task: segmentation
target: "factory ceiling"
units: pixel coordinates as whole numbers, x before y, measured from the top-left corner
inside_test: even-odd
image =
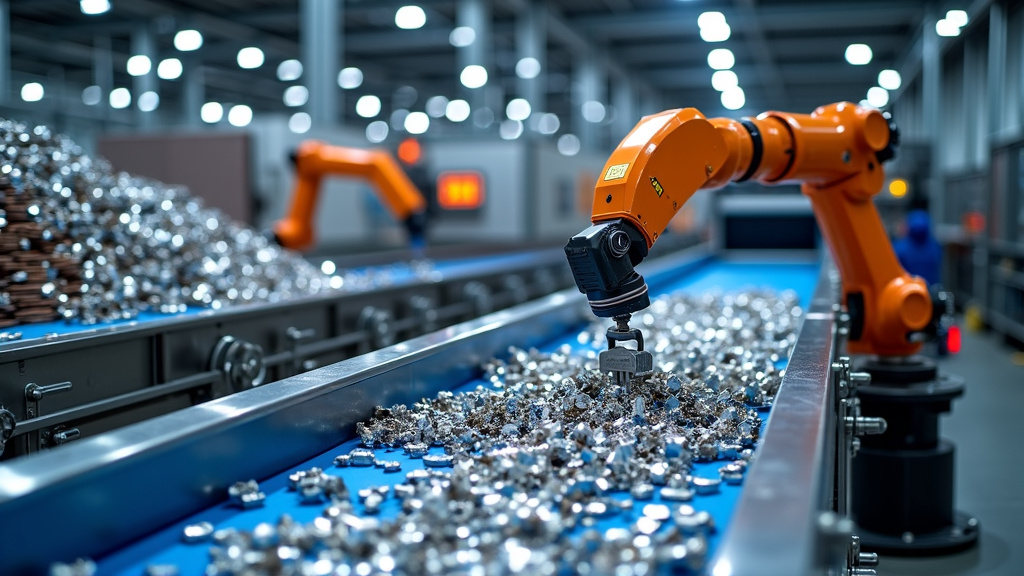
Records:
[[[863,100],[883,69],[899,69],[913,49],[930,3],[924,0],[557,0],[543,3],[547,24],[546,55],[541,74],[546,88],[544,108],[564,118],[573,114],[573,72],[582,58],[597,55],[607,73],[598,92],[606,102],[624,81],[663,107],[696,106],[713,116],[726,113],[721,93],[713,87],[708,55],[715,48],[728,48],[735,56],[734,71],[745,98],[737,113],[753,113],[770,108],[804,111],[834,100]],[[65,97],[78,99],[82,88],[102,82],[96,72],[98,50],[110,49],[113,75],[107,86],[133,86],[126,67],[133,50],[132,34],[144,25],[152,29],[158,58],[179,57],[185,69],[202,66],[206,100],[250,105],[255,114],[294,112],[283,104],[284,90],[303,81],[282,82],[276,72],[283,60],[301,58],[300,0],[110,0],[111,10],[99,15],[85,15],[75,1],[9,0],[12,94],[25,82],[61,83]],[[356,114],[355,103],[364,94],[380,96],[383,116],[391,111],[394,92],[404,85],[415,88],[419,98],[409,107],[421,109],[432,94],[454,99],[467,90],[460,85],[457,52],[450,35],[458,20],[456,0],[419,0],[427,21],[418,30],[396,27],[396,10],[414,0],[346,0],[342,12],[339,66],[359,67],[364,81],[338,98],[343,120],[359,126],[368,122]],[[504,102],[517,96],[516,20],[525,12],[530,0],[494,0],[491,4],[491,86]],[[706,11],[720,12],[729,26],[726,41],[703,41],[697,19]],[[160,108],[163,113],[181,108],[184,81],[159,81]],[[176,31],[193,28],[203,33],[203,47],[193,52],[180,52],[174,45]],[[237,51],[250,46],[261,48],[266,61],[256,69],[240,69]],[[843,55],[850,44],[867,44],[872,51],[869,64],[851,65]]]

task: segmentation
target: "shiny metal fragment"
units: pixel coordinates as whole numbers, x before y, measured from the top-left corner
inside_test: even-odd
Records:
[[[228,491],[230,502],[235,505],[245,509],[259,507],[263,505],[265,500],[265,494],[259,490],[258,483],[254,480],[250,480],[245,482],[237,482],[230,487]]]
[[[404,449],[410,458],[421,458],[428,453],[429,447],[426,443],[415,443],[412,442],[405,444]]]
[[[711,479],[700,477],[692,477],[691,484],[697,495],[708,495],[718,493],[720,488],[721,483],[721,479]]]
[[[214,531],[214,526],[208,522],[201,522],[188,525],[183,529],[182,538],[185,543],[191,543],[202,542],[210,539]]]
[[[692,500],[694,493],[694,491],[687,488],[681,488],[665,487],[659,491],[661,498],[664,500],[676,502],[686,502]]]
[[[373,450],[356,449],[349,452],[349,461],[351,466],[368,467],[374,465],[376,459]]]
[[[386,473],[390,473],[399,472],[401,469],[401,462],[396,460],[391,461],[384,461],[383,468]]]
[[[630,495],[636,500],[642,500],[640,501],[650,500],[653,496],[655,489],[653,485],[649,484],[637,484],[630,488]]]
[[[55,563],[50,566],[50,576],[92,576],[96,573],[97,567],[95,563],[89,559],[80,558],[69,564],[61,563]]]
[[[342,454],[344,455],[339,455],[335,457],[334,462],[337,467],[346,467],[350,466],[351,462],[351,456],[347,454]]]
[[[678,512],[673,515],[673,521],[683,534],[690,536],[701,534],[705,536],[709,535],[715,531],[715,526],[712,516],[706,511],[701,511],[693,512],[691,509],[690,513]]]
[[[149,565],[145,570],[144,576],[179,576],[180,570],[177,565],[169,564],[162,564],[158,565]]]
[[[427,454],[422,457],[425,466],[432,467],[448,467],[453,466],[454,460],[454,456],[447,454]]]

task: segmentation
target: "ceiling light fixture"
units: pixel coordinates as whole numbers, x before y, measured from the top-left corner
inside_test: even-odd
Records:
[[[110,0],[80,0],[80,9],[83,14],[90,15],[99,15],[108,12],[111,8]]]
[[[424,26],[426,22],[426,15],[421,7],[414,5],[400,7],[396,12],[395,17],[395,22],[396,26],[402,29],[418,29]]]
[[[712,84],[713,88],[721,92],[733,87],[738,86],[738,76],[731,70],[716,70],[712,76]]]
[[[423,112],[417,112],[410,112],[404,119],[404,128],[411,134],[417,135],[425,133],[428,130],[430,122],[429,116]]]
[[[425,106],[426,113],[433,118],[440,118],[445,116],[447,107],[449,103],[448,98],[442,95],[437,95],[427,99]]]
[[[707,42],[721,42],[729,39],[731,35],[731,29],[722,13],[715,11],[709,11],[701,14],[698,18],[698,26],[700,30],[700,35],[703,40]]]
[[[256,69],[263,65],[265,58],[263,51],[257,47],[247,47],[240,49],[237,55],[237,62],[239,66],[244,69]]]
[[[132,98],[130,91],[127,88],[122,87],[116,88],[110,92],[108,100],[111,107],[117,109],[122,109],[126,108],[131,104]]]
[[[202,121],[209,123],[218,123],[223,117],[223,106],[217,102],[207,102],[201,107],[200,114]]]
[[[92,85],[85,88],[82,93],[82,100],[85,105],[94,106],[100,103],[102,99],[102,90],[100,86],[96,85]]]
[[[175,48],[181,51],[193,51],[199,49],[203,43],[203,39],[202,35],[199,31],[192,29],[182,30],[176,33],[173,41]]]
[[[900,88],[901,84],[901,77],[898,71],[890,69],[885,69],[880,72],[878,76],[878,82],[879,86],[887,90],[896,90]]]
[[[303,72],[303,67],[300,61],[295,59],[283,60],[278,66],[277,71],[277,76],[280,81],[290,82],[299,79]]]
[[[363,71],[356,67],[346,67],[339,72],[337,80],[339,86],[344,89],[353,89],[359,87],[362,83],[364,79]]]
[[[867,100],[872,107],[881,108],[888,104],[889,100],[889,92],[882,87],[876,86],[871,88],[867,92]]]
[[[735,57],[731,50],[723,48],[710,50],[707,60],[710,67],[716,70],[727,70],[732,68],[735,64]]]
[[[574,156],[579,153],[581,146],[579,138],[572,134],[564,134],[558,138],[556,147],[559,153],[565,156]]]
[[[387,123],[381,120],[377,120],[370,123],[367,127],[365,132],[367,140],[373,143],[382,143],[387,137],[389,132],[389,128]]]
[[[283,99],[285,105],[289,107],[296,107],[301,106],[307,103],[309,95],[308,89],[305,86],[297,85],[288,87],[284,92]]]
[[[466,100],[457,99],[449,102],[445,111],[445,117],[452,122],[462,122],[469,118],[471,110],[470,106]]]
[[[734,86],[723,91],[721,95],[721,102],[724,107],[729,110],[740,110],[745,104],[745,92],[738,86]]]
[[[126,69],[128,74],[132,76],[143,76],[149,73],[152,68],[152,64],[150,58],[144,55],[133,55],[127,60]]]
[[[530,57],[524,57],[517,62],[515,70],[518,77],[524,79],[531,79],[537,77],[541,70],[541,64],[536,58]]]
[[[137,105],[140,110],[144,112],[152,112],[158,108],[160,101],[159,95],[153,91],[146,91],[139,96]]]
[[[515,98],[508,103],[506,107],[506,115],[508,119],[521,122],[529,117],[532,111],[530,103],[526,99],[520,98]]]
[[[540,118],[537,125],[537,131],[546,135],[551,135],[557,132],[560,127],[560,121],[557,115],[553,113],[545,113]]]
[[[470,45],[475,41],[476,35],[475,31],[473,28],[466,26],[460,26],[453,29],[449,36],[449,43],[455,47],[466,47]]]
[[[462,84],[468,88],[473,89],[479,88],[485,85],[488,80],[488,74],[485,68],[479,65],[469,65],[464,68],[460,75],[460,80]]]
[[[157,76],[162,79],[167,80],[174,80],[182,76],[183,68],[181,61],[176,58],[167,58],[160,62],[157,67]]]
[[[945,19],[959,28],[962,28],[968,24],[969,20],[967,12],[963,10],[949,10],[946,14]]]
[[[228,121],[232,126],[239,127],[245,127],[250,123],[253,117],[253,111],[248,105],[239,104],[231,107],[228,113]]]
[[[357,114],[361,117],[366,118],[372,118],[378,115],[381,110],[381,101],[376,95],[363,95],[357,100],[355,109]]]
[[[505,140],[513,140],[518,138],[523,134],[524,129],[522,121],[513,119],[507,119],[500,124],[499,129],[499,136]]]
[[[290,117],[288,125],[290,131],[297,134],[303,134],[309,131],[312,125],[311,116],[305,112],[297,112]]]
[[[853,65],[865,65],[871,62],[873,55],[871,48],[868,45],[859,43],[849,44],[845,51],[845,58],[847,62]]]
[[[604,120],[606,113],[605,107],[601,102],[595,101],[588,101],[583,103],[581,110],[583,118],[587,121],[593,123],[598,123]]]
[[[947,19],[941,19],[936,22],[936,32],[939,36],[948,37],[954,37],[960,35],[960,28],[953,22]]]
[[[24,102],[36,102],[41,100],[45,93],[44,87],[39,82],[30,82],[23,85],[21,89],[21,97]]]

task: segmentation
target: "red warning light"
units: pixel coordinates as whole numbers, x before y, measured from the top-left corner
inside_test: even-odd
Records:
[[[399,144],[397,151],[397,155],[402,162],[408,165],[416,164],[421,159],[422,151],[421,146],[415,138],[407,138]]]
[[[440,207],[447,210],[472,210],[481,207],[484,201],[485,195],[483,176],[478,172],[468,171],[466,172],[445,172],[439,175],[437,183],[437,197]]]
[[[946,347],[949,353],[956,354],[960,352],[961,348],[961,331],[959,326],[953,325],[948,330],[946,337]]]

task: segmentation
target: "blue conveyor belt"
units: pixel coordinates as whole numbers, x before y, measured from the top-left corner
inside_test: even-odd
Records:
[[[41,323],[20,325],[5,329],[6,332],[20,332],[23,340],[41,338],[51,334],[66,335],[106,329],[111,327],[145,323],[191,316],[207,309],[191,306],[186,312],[177,314],[167,314],[156,312],[140,312],[136,319],[101,323],[94,325],[84,325],[78,322],[66,322],[62,320]],[[510,267],[524,266],[537,256],[536,250],[516,253],[433,261],[433,270],[445,277],[468,275],[484,266],[493,267],[500,265]],[[347,269],[346,272],[360,276],[387,275],[389,285],[399,286],[417,282],[417,277],[412,268],[405,263],[390,264]]]
[[[308,522],[321,514],[325,505],[301,505],[296,494],[287,490],[287,476],[294,471],[320,467],[328,473],[342,476],[353,496],[362,488],[403,482],[407,471],[424,467],[422,460],[408,459],[400,449],[389,453],[383,450],[377,450],[378,457],[402,461],[402,471],[391,475],[375,468],[335,468],[333,458],[360,446],[358,438],[353,438],[333,449],[308,460],[297,462],[294,466],[271,478],[257,479],[266,497],[265,507],[242,511],[224,503],[177,521],[170,519],[167,527],[97,561],[100,575],[141,576],[148,566],[155,564],[176,564],[182,576],[198,576],[202,574],[209,558],[209,543],[184,544],[180,538],[185,525],[203,521],[211,522],[217,528],[251,529],[261,522],[276,523],[281,514],[288,514],[297,521]],[[734,291],[747,287],[763,287],[778,290],[788,289],[796,291],[805,310],[809,303],[818,277],[819,265],[807,263],[705,261],[705,263],[660,286],[651,286],[655,295],[681,291],[696,293],[714,289]],[[709,559],[726,529],[743,487],[723,484],[719,494],[695,497],[692,503],[697,509],[710,511],[718,528],[717,534],[711,538]],[[640,517],[644,502],[638,502],[631,511],[600,520],[595,527],[600,530],[627,526]],[[566,343],[581,350],[574,332],[553,340],[541,350],[551,351]],[[714,477],[722,462],[694,464],[693,475]],[[379,518],[391,518],[399,512],[400,502],[390,496],[380,510]],[[469,390],[486,382],[480,380],[465,383],[459,390]],[[291,446],[266,446],[265,450],[292,450]],[[356,510],[362,513],[362,505],[357,503]],[[656,492],[654,502],[661,501]],[[431,450],[441,453],[440,447]]]

